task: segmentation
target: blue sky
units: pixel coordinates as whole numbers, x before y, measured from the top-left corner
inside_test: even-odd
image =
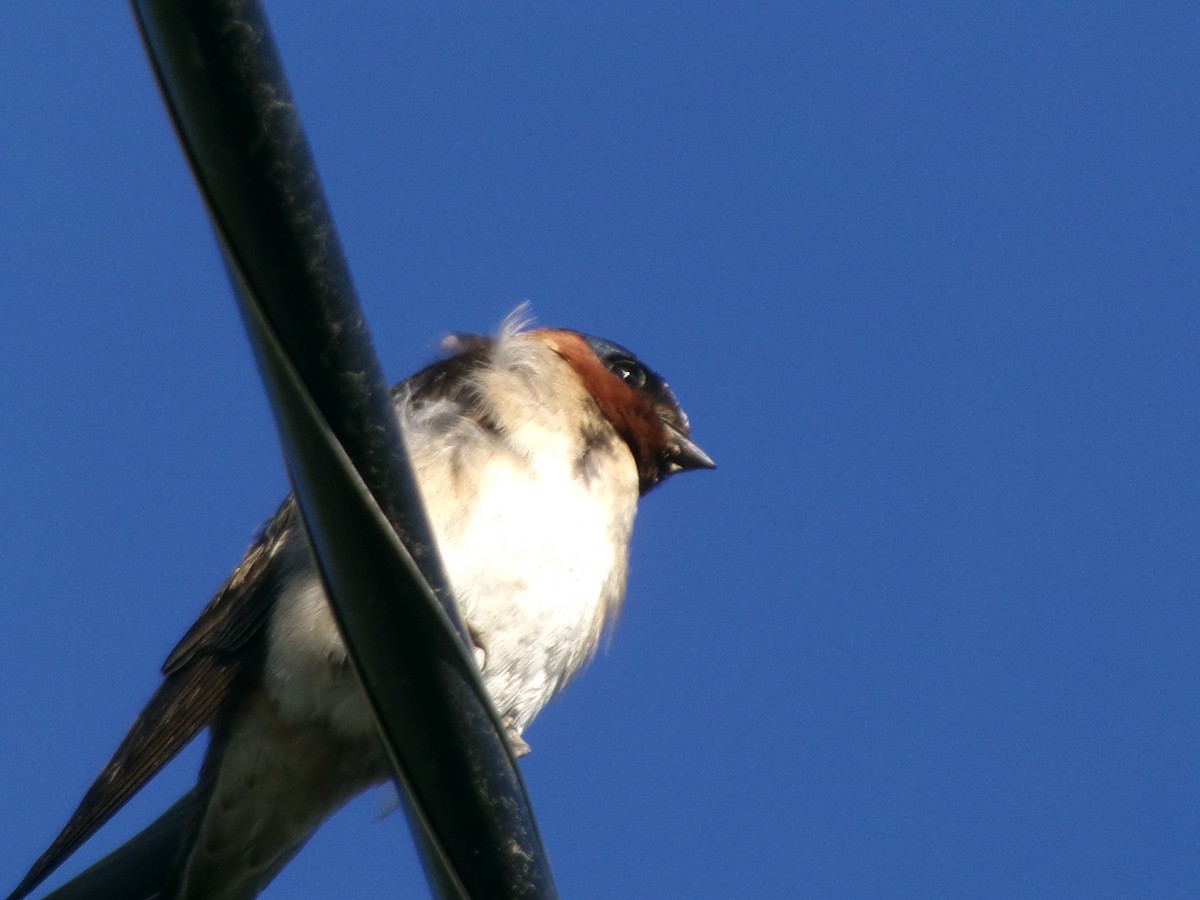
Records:
[[[269,12],[384,365],[396,380],[428,361],[442,332],[491,329],[524,299],[544,323],[575,327],[627,344],[668,377],[719,470],[676,478],[641,505],[626,612],[609,649],[526,733],[534,752],[522,764],[563,897],[1193,896],[1200,881],[1200,716],[1198,712],[1200,221],[1200,14],[1193,3],[859,4],[274,4]],[[287,489],[271,422],[213,240],[124,7],[8,4],[0,8],[1,217],[0,564],[0,882],[11,887],[59,828],[156,684],[158,667]],[[276,881],[268,898],[392,897],[422,882],[399,815],[378,821],[379,793],[348,806]],[[193,780],[197,746],[84,850],[69,873],[140,828]]]

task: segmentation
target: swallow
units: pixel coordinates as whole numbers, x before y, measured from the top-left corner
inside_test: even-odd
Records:
[[[664,379],[620,345],[572,330],[528,327],[517,310],[493,338],[459,333],[443,342],[444,357],[393,388],[393,397],[426,510],[485,684],[519,756],[529,750],[521,735],[543,706],[581,670],[617,617],[625,594],[628,551],[638,498],[676,473],[715,465],[691,438],[688,420]],[[328,816],[356,794],[391,777],[377,729],[327,601],[296,503],[289,496],[162,666],[163,681],[57,838],[33,866],[8,900],[24,898],[101,827],[202,729],[209,728],[210,742],[195,787],[135,841],[172,829],[170,874],[160,896],[245,899],[259,893]]]

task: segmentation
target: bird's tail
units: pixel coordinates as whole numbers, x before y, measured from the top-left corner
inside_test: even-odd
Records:
[[[186,847],[190,844],[203,803],[195,789],[187,793],[148,827],[64,885],[46,896],[45,900],[96,900],[101,897],[116,900],[158,900],[169,897],[179,875],[178,869]]]

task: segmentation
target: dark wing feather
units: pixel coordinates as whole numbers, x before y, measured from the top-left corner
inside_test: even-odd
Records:
[[[70,820],[7,900],[18,900],[29,893],[105,823],[203,728],[210,724],[243,677],[258,669],[261,657],[247,645],[260,633],[272,609],[278,574],[273,570],[279,549],[290,528],[298,526],[294,502],[289,498],[259,536],[244,558],[164,664],[165,679],[135,721],[119,747],[85,795]]]
[[[270,614],[275,599],[273,569],[281,547],[294,529],[300,527],[295,497],[289,496],[264,528],[242,560],[169,655],[162,668],[164,674],[169,675],[186,667],[192,660],[205,655],[234,655],[264,626]]]
[[[479,393],[472,377],[475,371],[488,360],[492,343],[487,337],[471,334],[455,334],[443,341],[446,348],[453,350],[454,354],[431,364],[393,387],[392,396],[399,402],[405,399],[416,406],[440,400],[447,400],[461,403],[466,409],[473,409],[479,405]]]

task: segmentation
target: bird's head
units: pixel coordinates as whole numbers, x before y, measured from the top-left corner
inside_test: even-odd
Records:
[[[715,462],[691,439],[688,419],[663,378],[643,363],[629,350],[611,341],[565,329],[539,329],[540,335],[574,370],[602,413],[629,447],[638,468],[639,488],[642,495],[670,476],[686,470],[715,468]]]

